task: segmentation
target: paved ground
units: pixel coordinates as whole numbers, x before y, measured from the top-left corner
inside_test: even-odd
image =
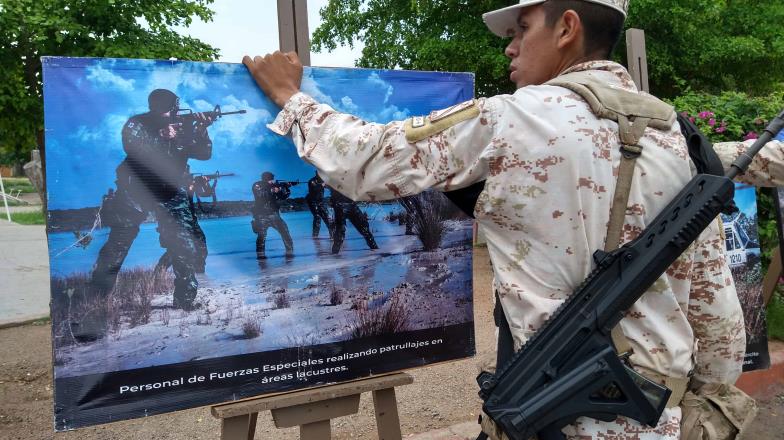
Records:
[[[10,223],[6,220],[5,210],[0,199],[0,327],[16,322],[22,322],[49,316],[49,259],[44,226],[27,226]],[[29,201],[30,205],[10,207],[11,212],[41,210],[40,200],[36,194],[23,194],[24,198]]]

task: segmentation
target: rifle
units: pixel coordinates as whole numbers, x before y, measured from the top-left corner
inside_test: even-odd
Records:
[[[583,415],[609,422],[621,415],[651,426],[656,426],[672,391],[634,371],[627,360],[632,353],[617,353],[611,339],[611,332],[627,311],[721,212],[731,210],[734,193],[733,178],[747,169],[755,154],[784,127],[784,110],[768,126],[756,142],[732,164],[726,175],[697,174],[636,239],[611,252],[596,251],[593,256],[597,267],[520,350],[494,374],[483,372],[477,378],[484,411],[512,440],[524,440],[536,435],[543,440],[564,438],[560,429]]]
[[[275,180],[275,181],[274,185],[280,187],[290,188],[294,186],[298,185],[303,182],[301,182],[297,180],[295,181]]]
[[[177,108],[173,118],[174,122],[178,124],[178,136],[184,133],[186,129],[190,129],[192,133],[199,122],[196,115],[199,113],[194,113],[191,109],[183,108]],[[235,111],[223,112],[220,107],[220,105],[216,105],[213,111],[199,112],[214,121],[224,116],[238,114],[244,114],[248,112],[244,109]]]
[[[216,174],[194,174],[194,177],[200,176],[205,178],[209,180],[220,179],[218,178],[234,176],[236,175],[233,173],[226,173],[222,174],[219,172],[214,173]]]

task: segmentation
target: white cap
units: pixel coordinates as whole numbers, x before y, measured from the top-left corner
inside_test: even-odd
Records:
[[[483,20],[491,32],[501,37],[506,37],[513,36],[515,32],[519,27],[517,21],[519,17],[520,9],[543,3],[548,0],[520,0],[519,4],[510,6],[483,14]],[[626,17],[628,8],[629,0],[583,0],[608,6],[622,13]]]

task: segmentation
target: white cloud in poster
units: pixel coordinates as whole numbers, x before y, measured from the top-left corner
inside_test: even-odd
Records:
[[[349,95],[334,99],[325,91],[328,87],[323,87],[314,79],[310,70],[306,69],[304,73],[301,89],[320,103],[326,104],[339,111],[353,114],[369,121],[379,121],[402,120],[410,116],[409,110],[400,108],[390,103],[390,99],[394,92],[394,88],[389,82],[385,81],[375,72],[371,72],[365,80],[357,79],[356,82],[364,81],[371,87],[356,87],[366,90],[378,90],[384,97],[382,106],[372,109],[360,108]],[[334,76],[330,77],[328,69],[320,72],[318,82],[329,83],[332,78],[340,77],[340,70],[334,69]]]
[[[134,90],[134,84],[135,80],[131,79],[125,79],[104,68],[99,64],[87,68],[87,74],[86,78],[97,87],[122,91],[129,92]]]
[[[115,150],[122,151],[122,128],[129,118],[129,114],[111,114],[104,117],[100,124],[94,127],[79,126],[75,132],[70,137],[77,143],[77,148],[89,146],[106,150]]]
[[[390,84],[381,79],[377,73],[378,72],[372,72],[367,79],[369,83],[377,86],[382,89],[386,89],[385,97],[383,102],[386,104],[388,103],[390,98],[394,92],[394,87]]]
[[[241,110],[246,110],[244,114],[229,115],[221,118],[212,125],[209,130],[211,137],[216,143],[218,139],[227,144],[227,148],[237,147],[244,144],[255,144],[260,142],[267,123],[271,122],[273,118],[270,112],[265,109],[252,107],[247,100],[237,98],[233,95],[229,95],[221,100],[221,110],[225,112]],[[214,104],[199,100],[194,103],[194,111],[214,111]]]

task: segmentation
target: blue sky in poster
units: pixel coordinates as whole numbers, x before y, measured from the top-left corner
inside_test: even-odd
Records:
[[[47,173],[50,209],[69,209],[97,206],[108,188],[114,187],[115,169],[125,156],[121,140],[121,128],[130,116],[147,112],[147,95],[155,88],[167,88],[180,96],[180,106],[195,111],[212,110],[217,103],[225,111],[245,109],[247,114],[223,117],[208,129],[213,142],[213,155],[209,161],[189,160],[193,173],[235,173],[236,177],[222,178],[218,185],[219,198],[223,200],[252,200],[250,188],[263,170],[272,170],[280,180],[306,180],[314,174],[313,168],[298,159],[291,140],[273,134],[265,126],[275,118],[279,109],[261,93],[241,64],[113,59],[45,58],[44,63],[44,87]],[[386,122],[422,114],[469,99],[473,96],[473,75],[459,74],[331,68],[306,69],[302,89],[320,101],[373,122]],[[294,187],[293,197],[304,196],[305,186]]]
[[[750,217],[755,216],[757,212],[755,188],[751,186],[737,183],[735,185],[735,194],[734,199],[737,206],[743,213]]]

